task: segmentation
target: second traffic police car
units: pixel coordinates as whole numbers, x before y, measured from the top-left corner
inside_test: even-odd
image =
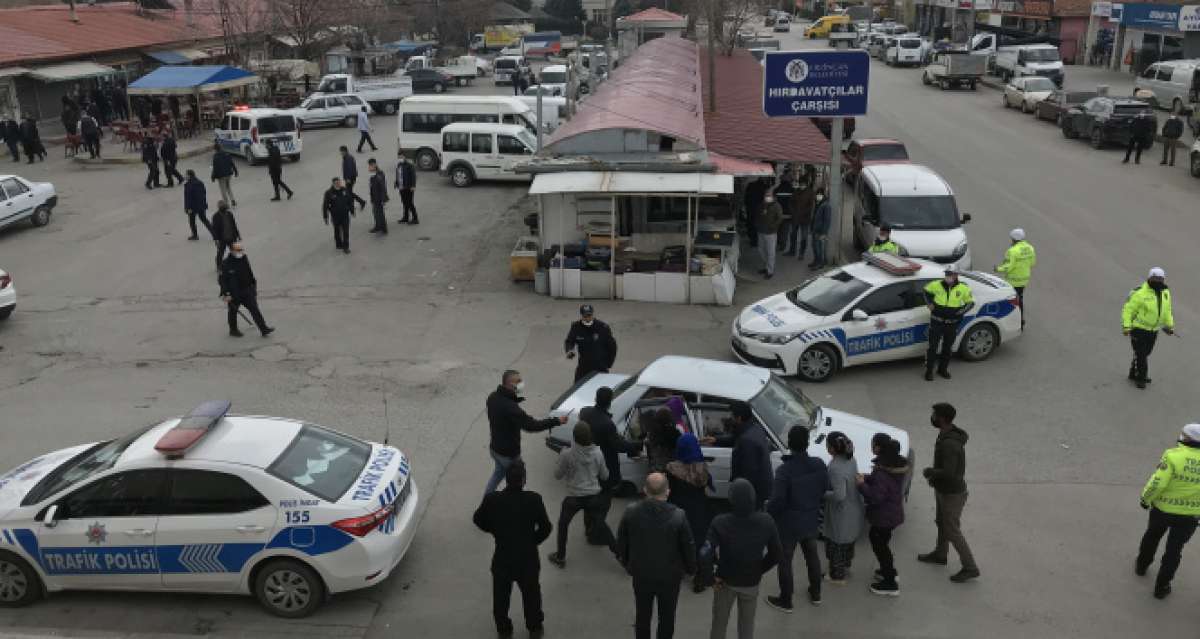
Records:
[[[864,261],[828,271],[792,289],[756,302],[740,312],[732,327],[732,348],[736,356],[747,363],[798,376],[809,382],[827,381],[840,367],[923,356],[926,350],[930,315],[924,295],[925,286],[943,276],[944,265],[924,260],[907,259],[880,253],[864,255]],[[961,271],[960,279],[970,287],[976,303],[960,323],[954,348],[965,360],[976,361],[988,358],[1001,343],[1020,336],[1020,306],[1015,290],[1000,278],[983,272]]]
[[[312,424],[272,417],[227,415],[229,402],[207,402],[185,417],[172,419],[117,439],[60,450],[30,461],[0,477],[0,607],[30,604],[45,592],[69,589],[100,589],[254,594],[269,612],[286,617],[303,617],[313,612],[330,594],[372,586],[385,580],[407,551],[415,532],[418,495],[407,458],[396,448],[362,441]]]

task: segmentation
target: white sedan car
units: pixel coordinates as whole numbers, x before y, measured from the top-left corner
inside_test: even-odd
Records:
[[[757,422],[756,427],[763,428],[772,449],[772,463],[778,467],[786,451],[787,433],[792,426],[803,425],[810,430],[810,454],[829,462],[823,439],[832,431],[839,431],[850,437],[857,451],[866,451],[856,456],[860,471],[867,475],[871,469],[870,440],[877,433],[885,433],[900,442],[902,454],[913,460],[907,433],[899,428],[816,404],[799,390],[766,369],[736,363],[677,356],[665,356],[659,358],[634,375],[598,373],[583,379],[563,395],[551,408],[550,416],[568,416],[568,423],[553,428],[546,439],[547,446],[557,452],[569,446],[579,409],[593,405],[596,390],[606,385],[615,391],[610,410],[619,433],[631,440],[643,440],[656,412],[673,396],[683,400],[685,427],[699,438],[710,436],[719,438],[727,433],[726,418],[730,417],[732,403],[741,401],[749,404]],[[713,480],[710,496],[727,498],[731,467],[731,447],[702,446]],[[622,479],[640,487],[647,473],[646,455],[633,457],[620,453]]]
[[[1020,108],[1023,113],[1030,113],[1034,111],[1038,103],[1048,97],[1056,88],[1052,80],[1043,77],[1028,76],[1013,78],[1005,87],[1003,93],[1003,104],[1005,108]]]
[[[943,277],[944,266],[928,261],[873,255],[870,260],[827,271],[795,288],[753,303],[739,314],[732,327],[732,351],[745,362],[814,382],[826,381],[842,367],[923,356],[927,348],[930,315],[924,295],[924,286]],[[971,288],[975,303],[961,321],[954,347],[961,357],[971,362],[986,359],[1003,343],[1021,336],[1019,302],[1014,287],[994,275],[964,270],[959,279]]]
[[[28,219],[35,226],[45,226],[49,222],[52,211],[58,199],[53,183],[33,182],[15,175],[0,175],[0,228]]]
[[[29,461],[0,477],[0,607],[29,604],[46,592],[74,589],[173,591],[253,594],[269,612],[286,617],[303,617],[315,611],[329,594],[372,586],[386,579],[408,549],[415,530],[418,495],[407,458],[394,447],[366,442],[316,425],[272,417],[227,415],[229,402],[205,402],[185,417],[170,419],[117,439],[60,450]]]
[[[17,295],[15,287],[12,277],[5,271],[0,268],[0,320],[6,319],[12,314],[15,309],[17,301]]]
[[[307,99],[291,111],[301,125],[310,128],[316,125],[329,124],[351,127],[356,126],[358,113],[366,106],[368,115],[373,113],[372,108],[359,96],[352,93],[342,95],[323,95],[311,97]]]

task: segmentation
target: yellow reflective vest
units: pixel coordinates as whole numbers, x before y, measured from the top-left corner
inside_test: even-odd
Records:
[[[1169,288],[1164,286],[1161,292],[1161,304],[1159,300],[1159,294],[1151,288],[1148,282],[1132,290],[1122,310],[1122,328],[1126,330],[1137,329],[1156,331],[1164,327],[1174,329],[1173,317],[1171,307],[1171,296]]]
[[[883,243],[872,243],[868,250],[872,253],[879,253],[883,252],[890,253],[895,255],[899,255],[899,249],[897,244],[890,240]]]
[[[960,281],[948,291],[941,280],[936,280],[929,283],[924,289],[928,300],[932,302],[935,306],[951,308],[960,308],[974,302],[970,287]]]
[[[1036,253],[1033,247],[1027,241],[1021,240],[1011,245],[1006,251],[1004,261],[997,267],[997,271],[1002,274],[1011,285],[1019,288],[1027,286],[1030,279],[1032,269],[1036,264]]]
[[[1156,470],[1147,483],[1141,495],[1141,502],[1166,513],[1191,516],[1200,516],[1200,448],[1181,444],[1165,451]]]

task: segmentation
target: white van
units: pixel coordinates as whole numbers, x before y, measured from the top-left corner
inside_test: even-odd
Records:
[[[1195,99],[1190,92],[1200,87],[1200,60],[1173,60],[1154,63],[1148,66],[1134,81],[1134,89],[1147,89],[1154,93],[1153,104],[1160,108],[1170,109],[1173,113],[1183,113]]]
[[[291,111],[266,108],[239,107],[226,113],[214,131],[215,141],[227,152],[242,156],[248,163],[253,164],[266,158],[268,153],[266,143],[268,139],[274,139],[283,157],[298,161],[301,155],[302,147],[299,127],[295,116]]]
[[[883,164],[863,167],[856,183],[853,221],[855,246],[861,250],[875,241],[881,225],[892,227],[891,238],[900,248],[900,255],[930,260],[946,265],[952,264],[961,269],[971,269],[971,257],[966,235],[962,225],[970,220],[970,214],[959,214],[953,191],[945,180],[930,168],[915,164]]]
[[[533,175],[526,173],[517,173],[512,169],[516,164],[525,162],[536,152],[536,139],[523,126],[517,125],[466,122],[447,125],[442,129],[439,153],[443,167],[439,173],[448,176],[455,187],[467,187],[477,180],[530,181]]]
[[[398,141],[399,149],[415,156],[416,165],[423,170],[433,170],[439,167],[438,147],[441,143],[441,131],[444,126],[458,122],[471,122],[521,125],[536,137],[536,112],[520,98],[509,96],[466,96],[427,95],[409,97],[401,102],[398,114]]]
[[[542,123],[544,132],[552,132],[566,119],[567,101],[566,97],[557,97],[542,95]],[[536,121],[537,113],[537,95],[525,95],[518,98],[528,105],[533,110],[533,116]]]

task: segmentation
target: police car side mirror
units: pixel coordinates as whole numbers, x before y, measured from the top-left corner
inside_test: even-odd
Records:
[[[972,218],[970,214],[968,213],[963,213],[962,216],[962,223],[966,223],[970,222]]]
[[[58,508],[57,504],[48,507],[44,513],[41,521],[46,528],[54,528],[57,524],[56,516]]]
[[[851,312],[851,316],[853,320],[858,321],[865,321],[869,319],[869,315],[861,309],[856,308]]]

